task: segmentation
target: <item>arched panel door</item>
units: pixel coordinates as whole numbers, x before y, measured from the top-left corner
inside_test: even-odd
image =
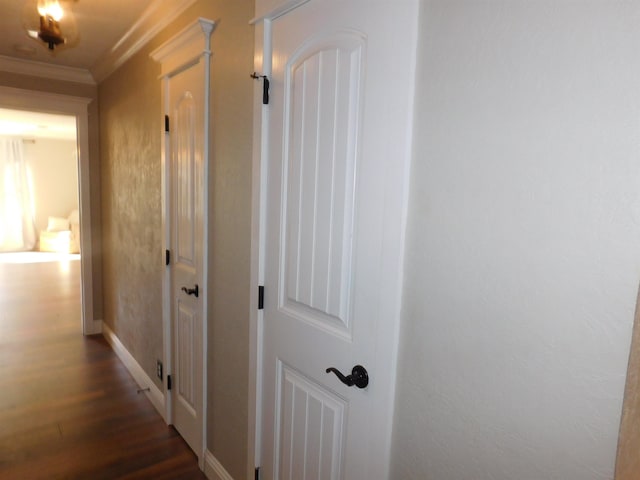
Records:
[[[360,479],[385,478],[389,459],[402,269],[402,243],[410,135],[413,58],[410,52],[397,52],[392,45],[405,39],[410,51],[415,44],[417,1],[391,2],[312,0],[270,21],[273,65],[268,122],[264,313],[261,453],[265,478],[282,480],[313,479]]]

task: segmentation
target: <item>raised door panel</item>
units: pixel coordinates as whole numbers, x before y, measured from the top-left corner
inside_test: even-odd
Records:
[[[285,69],[285,123],[283,131],[283,184],[280,268],[280,308],[287,313],[320,329],[351,340],[353,327],[351,301],[353,277],[353,248],[359,120],[362,64],[365,41],[357,34],[341,33],[311,43],[290,59]]]
[[[176,316],[177,321],[176,336],[176,343],[177,347],[176,358],[176,390],[178,402],[180,402],[182,408],[185,408],[188,414],[195,417],[197,414],[196,407],[196,386],[195,369],[196,361],[195,354],[197,350],[196,346],[198,325],[198,317],[197,313],[189,303],[178,301]]]
[[[196,243],[195,200],[195,173],[196,169],[195,160],[195,117],[196,111],[192,92],[186,91],[176,102],[173,113],[174,133],[172,138],[173,146],[173,165],[174,169],[173,176],[176,180],[175,185],[175,242],[177,255],[176,264],[182,267],[195,268]]]
[[[320,385],[310,380],[289,366],[279,361],[278,380],[279,387],[277,439],[275,477],[284,480],[296,480],[300,479],[317,480],[326,479],[337,480],[342,478],[342,449],[346,424],[347,402]]]

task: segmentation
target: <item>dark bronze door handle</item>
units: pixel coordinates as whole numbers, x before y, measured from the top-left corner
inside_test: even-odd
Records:
[[[184,292],[188,295],[194,295],[196,298],[199,297],[199,287],[197,283],[194,287],[195,288],[188,288],[183,286],[181,289]]]
[[[341,382],[348,386],[355,386],[361,389],[366,388],[369,382],[368,372],[364,367],[360,365],[355,365],[352,370],[351,375],[346,376],[336,369],[337,368],[331,367],[326,369],[326,373],[332,372],[339,378]]]

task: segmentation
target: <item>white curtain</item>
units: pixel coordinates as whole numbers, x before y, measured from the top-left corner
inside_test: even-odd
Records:
[[[6,252],[11,251],[33,250],[36,242],[33,205],[30,181],[27,165],[23,152],[23,139],[0,136],[0,251]]]

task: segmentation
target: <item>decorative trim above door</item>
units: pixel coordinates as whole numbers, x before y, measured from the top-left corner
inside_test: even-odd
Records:
[[[209,38],[215,27],[215,22],[200,17],[196,22],[181,31],[161,46],[153,51],[150,56],[153,60],[161,64],[161,78],[169,75],[178,70],[186,68],[194,63],[203,55],[210,55]],[[205,39],[205,49],[202,48],[202,40]]]

